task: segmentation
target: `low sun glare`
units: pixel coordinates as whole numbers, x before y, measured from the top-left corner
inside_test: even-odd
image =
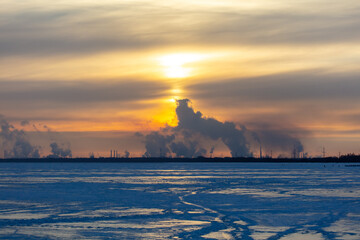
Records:
[[[166,77],[171,78],[184,78],[190,76],[191,74],[192,69],[189,67],[183,65],[190,63],[199,61],[205,58],[204,57],[203,55],[199,54],[181,53],[183,54],[171,54],[163,56],[159,58],[160,65],[164,67],[164,73]]]

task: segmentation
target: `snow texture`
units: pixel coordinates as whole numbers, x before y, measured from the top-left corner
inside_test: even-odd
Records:
[[[2,163],[0,170],[0,239],[225,239],[286,240],[307,239],[311,240],[336,239],[360,239],[360,168],[347,167],[343,164],[285,163],[124,163]]]

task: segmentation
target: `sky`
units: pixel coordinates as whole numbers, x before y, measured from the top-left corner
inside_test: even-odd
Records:
[[[174,146],[184,142],[187,152],[192,142],[201,155],[228,156],[232,155],[228,135],[210,135],[206,129],[195,128],[201,122],[213,129],[212,121],[222,132],[231,122],[238,144],[246,145],[242,152],[246,155],[259,156],[260,144],[264,154],[290,156],[295,144],[301,144],[301,150],[312,156],[321,155],[324,147],[327,155],[360,152],[360,2],[352,0],[336,1],[322,0],[218,1],[207,0],[191,1],[126,1],[106,0],[102,1],[36,0],[20,1],[0,0],[0,73],[0,112],[2,121],[11,124],[10,131],[19,131],[22,139],[38,149],[41,156],[50,155],[52,141],[65,148],[71,148],[73,156],[87,156],[92,152],[97,156],[108,156],[111,148],[122,154],[127,150],[135,157],[152,151],[154,156],[164,154],[174,156]],[[1,138],[3,150],[14,151],[17,139],[7,134],[3,126]],[[148,146],[159,135],[175,138],[165,143],[164,148],[157,153]],[[186,112],[194,125],[187,125],[179,120]]]

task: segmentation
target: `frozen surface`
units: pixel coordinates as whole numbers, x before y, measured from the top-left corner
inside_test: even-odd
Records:
[[[133,163],[85,163],[2,163],[0,167],[0,239],[256,239],[287,240],[360,239],[360,168],[346,167],[342,164],[306,164],[218,163]]]

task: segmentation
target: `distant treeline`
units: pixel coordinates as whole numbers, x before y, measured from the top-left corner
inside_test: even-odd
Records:
[[[85,162],[138,162],[206,162],[265,162],[263,163],[270,162],[277,163],[281,162],[292,163],[360,163],[360,155],[355,155],[351,154],[338,157],[312,158],[264,158],[242,157],[208,158],[204,157],[192,158],[131,158],[16,158],[0,159],[0,162]]]

